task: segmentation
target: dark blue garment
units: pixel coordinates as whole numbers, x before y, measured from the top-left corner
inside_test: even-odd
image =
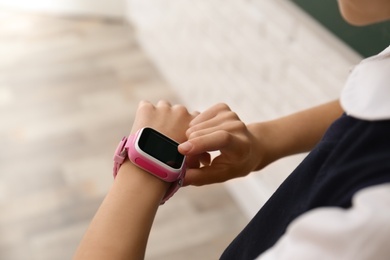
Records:
[[[323,138],[313,150],[282,184],[246,227],[235,239],[224,252],[220,259],[254,259],[266,250],[274,245],[285,232],[289,224],[296,218],[307,211],[320,207],[336,207],[347,208],[351,207],[351,200],[354,194],[361,189],[374,185],[390,182],[390,120],[376,121],[363,121],[344,115],[330,126]]]

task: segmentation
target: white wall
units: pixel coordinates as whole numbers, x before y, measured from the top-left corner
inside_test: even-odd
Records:
[[[247,122],[271,119],[301,109],[336,98],[351,67],[361,58],[336,39],[287,0],[164,0],[128,0],[128,17],[136,26],[141,44],[186,105],[193,109],[202,110],[218,102],[226,102]],[[260,173],[255,173],[249,177],[227,183],[228,187],[248,215],[252,216],[287,175],[304,156],[300,155],[278,161]]]
[[[0,7],[7,8],[29,11],[35,11],[47,13],[66,15],[84,15],[103,16],[113,18],[122,18],[125,16],[126,4],[126,0],[55,0],[0,0]]]

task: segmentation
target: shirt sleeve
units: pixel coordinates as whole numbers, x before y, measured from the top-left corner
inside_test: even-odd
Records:
[[[363,189],[355,194],[352,201],[352,208],[346,209],[329,207],[312,210],[302,215],[292,222],[285,233],[274,246],[257,258],[257,260],[310,260],[314,259],[319,260],[326,259],[361,260],[380,260],[390,259],[390,184],[382,184]]]

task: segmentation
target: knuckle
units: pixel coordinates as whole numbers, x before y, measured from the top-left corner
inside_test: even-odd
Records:
[[[224,130],[220,130],[218,133],[220,137],[224,144],[225,143],[230,143],[232,140],[232,135],[228,132]]]
[[[238,114],[232,111],[230,111],[226,113],[226,117],[229,119],[234,120],[240,120],[239,116],[237,115]]]
[[[157,103],[157,105],[166,106],[170,106],[170,102],[169,102],[166,100],[159,100]]]
[[[154,109],[154,105],[148,101],[144,100],[143,100],[139,102],[138,109],[141,110],[149,110]]]
[[[189,114],[187,108],[185,106],[177,104],[178,105],[175,105],[171,108],[180,114],[183,115]]]
[[[241,121],[236,121],[233,123],[234,129],[235,129],[239,131],[247,130],[246,129],[246,124]]]
[[[230,112],[230,107],[225,103],[218,103],[216,106],[217,109],[222,110],[229,110]]]

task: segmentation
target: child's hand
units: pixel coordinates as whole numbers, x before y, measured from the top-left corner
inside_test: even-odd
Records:
[[[187,172],[185,180],[185,185],[201,185],[222,182],[234,178],[244,176],[259,167],[262,152],[258,146],[258,142],[250,132],[247,127],[239,118],[236,113],[232,112],[228,106],[224,104],[218,104],[203,112],[190,122],[187,132],[188,141],[179,145],[179,151],[187,156],[190,168]],[[207,152],[218,151],[221,153],[210,163],[210,156]],[[203,164],[200,168],[199,162]]]
[[[185,133],[191,120],[193,120],[198,113],[191,114],[184,106],[180,105],[172,105],[166,101],[160,101],[155,105],[149,102],[145,101],[141,101],[139,104],[131,132],[134,133],[138,130],[146,126],[151,127],[164,134],[176,141],[180,143],[187,140]]]

